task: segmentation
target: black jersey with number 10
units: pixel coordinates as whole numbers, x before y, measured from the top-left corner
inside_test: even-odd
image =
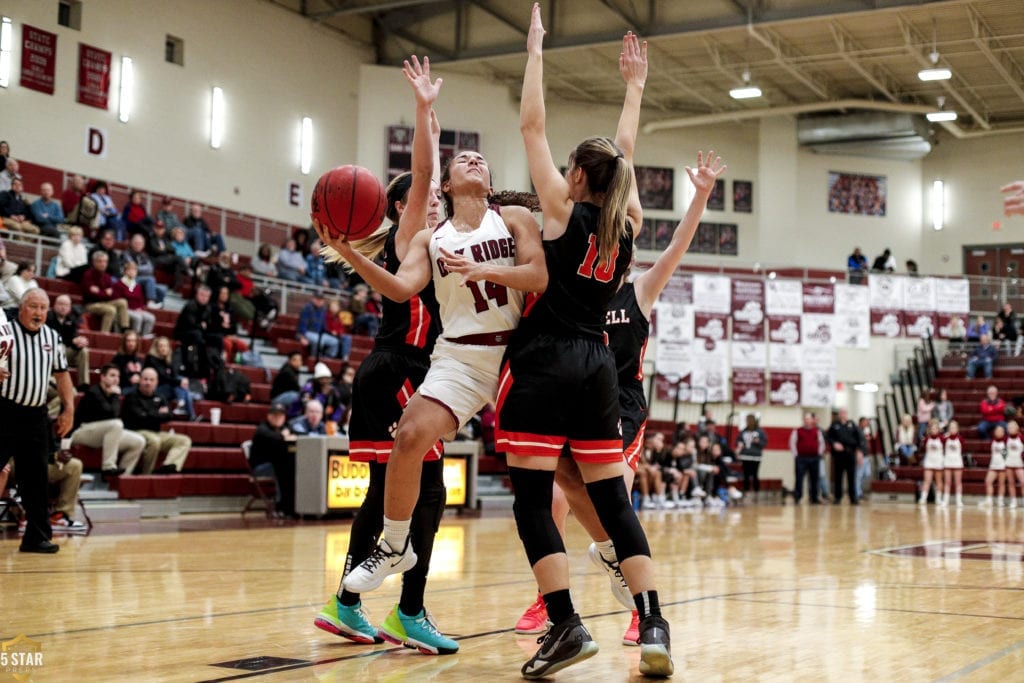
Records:
[[[440,332],[439,315],[432,280],[419,294],[402,303],[394,302],[386,297],[382,297],[382,321],[375,340],[375,349],[387,350],[417,349],[429,355]],[[396,235],[399,227],[395,225],[390,229],[383,252],[385,269],[392,274],[396,273],[401,263],[396,252]]]
[[[564,235],[556,239],[543,242],[549,281],[547,289],[525,312],[519,328],[524,334],[547,333],[561,335],[603,338],[607,306],[614,294],[623,275],[628,269],[632,258],[633,238],[632,231],[627,227],[608,264],[598,264],[597,228],[601,207],[588,203],[575,203]]]

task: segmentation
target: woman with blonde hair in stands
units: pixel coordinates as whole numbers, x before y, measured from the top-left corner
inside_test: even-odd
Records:
[[[927,432],[922,443],[924,475],[918,505],[926,505],[933,477],[934,477],[936,494],[935,498],[938,503],[944,488],[943,482],[944,466],[944,454],[945,444],[938,420],[933,418],[927,424]]]
[[[147,309],[147,303],[143,288],[137,281],[138,265],[132,261],[126,261],[123,267],[121,279],[114,283],[113,289],[115,298],[124,298],[127,304],[130,328],[143,337],[151,335],[155,326],[155,315]]]
[[[145,359],[144,368],[153,368],[158,374],[158,384],[156,392],[169,401],[176,400],[177,404],[173,412],[178,415],[187,416],[189,420],[194,420],[196,416],[194,410],[192,397],[189,388],[189,380],[180,373],[174,360],[173,349],[170,339],[164,336],[159,336],[153,339],[149,353]]]
[[[944,441],[944,466],[945,472],[944,493],[941,504],[944,508],[949,505],[950,491],[955,483],[956,503],[958,508],[963,508],[962,491],[962,478],[964,465],[965,442],[959,431],[959,426],[957,420],[950,420]]]
[[[83,229],[78,226],[72,226],[68,232],[68,236],[62,242],[58,251],[55,273],[58,278],[76,282],[80,281],[82,273],[88,268],[88,254],[86,246],[83,241],[84,237]]]

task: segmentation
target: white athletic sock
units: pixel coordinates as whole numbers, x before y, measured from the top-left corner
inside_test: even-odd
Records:
[[[617,558],[613,543],[610,539],[602,542],[594,542],[602,558],[607,562],[612,562],[617,561]]]
[[[411,520],[394,520],[390,519],[385,516],[383,530],[384,539],[394,551],[403,551],[409,534],[410,524]]]

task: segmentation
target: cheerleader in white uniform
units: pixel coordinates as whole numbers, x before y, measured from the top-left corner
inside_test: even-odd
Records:
[[[1017,508],[1016,488],[1020,484],[1024,484],[1024,444],[1021,437],[1020,427],[1016,421],[1012,420],[1007,423],[1007,444],[1006,473],[1007,485],[1010,503],[1009,508]]]
[[[990,446],[991,454],[988,471],[985,482],[986,486],[986,499],[979,504],[982,507],[991,508],[993,504],[993,485],[998,479],[998,503],[1001,508],[1004,504],[1004,497],[1006,481],[1006,465],[1007,447],[1006,430],[1001,426],[997,426],[993,432],[993,438]]]
[[[918,503],[920,505],[925,505],[933,477],[935,482],[937,500],[941,499],[941,492],[943,488],[944,440],[937,419],[931,419],[928,423],[928,430],[922,445],[924,456],[923,460],[924,474],[920,497]]]
[[[962,475],[964,467],[964,458],[965,442],[959,431],[958,421],[951,420],[948,426],[948,432],[944,440],[944,467],[946,471],[944,478],[944,496],[941,504],[944,508],[949,505],[950,491],[955,481],[956,501],[957,507],[963,507],[962,492]]]

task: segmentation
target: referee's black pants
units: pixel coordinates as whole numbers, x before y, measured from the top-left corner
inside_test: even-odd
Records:
[[[13,457],[15,461],[15,478],[27,522],[26,531],[22,541],[22,546],[34,546],[51,539],[52,533],[48,512],[48,465],[52,441],[50,433],[51,427],[45,407],[28,407],[0,398],[0,469]]]

